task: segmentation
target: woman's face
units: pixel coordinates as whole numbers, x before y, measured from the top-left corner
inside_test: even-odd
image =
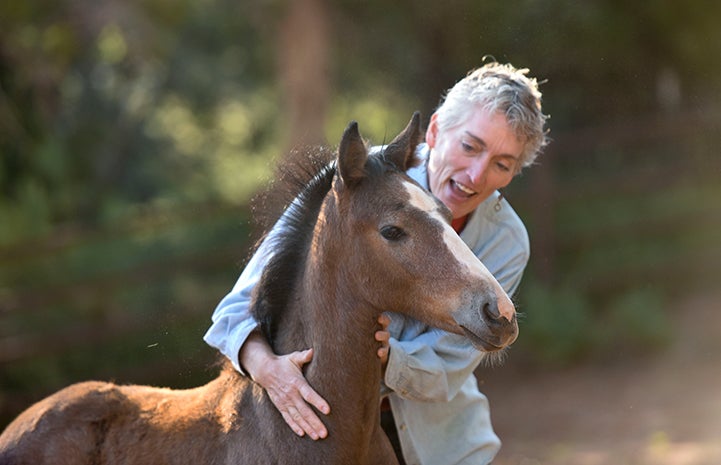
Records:
[[[442,131],[437,124],[437,113],[432,116],[426,134],[426,141],[431,149],[428,168],[430,190],[437,197],[451,210],[454,218],[460,218],[470,213],[496,190],[507,186],[515,174],[524,146],[518,139],[502,113],[490,112],[479,108],[470,113],[461,124]]]

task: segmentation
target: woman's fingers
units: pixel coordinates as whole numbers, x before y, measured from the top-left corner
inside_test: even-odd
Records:
[[[374,336],[375,340],[381,343],[381,345],[377,351],[377,355],[384,367],[387,362],[390,347],[389,343],[390,337],[390,332],[388,331],[388,327],[391,321],[389,316],[386,313],[379,315],[378,322],[381,327],[381,329],[375,332]]]
[[[302,372],[302,366],[312,360],[313,352],[308,350],[277,357],[274,367],[268,371],[272,376],[265,380],[263,386],[269,394],[271,400],[278,409],[286,422],[297,435],[302,436],[306,434],[315,440],[327,437],[328,432],[323,423],[310,405],[327,415],[331,410],[327,402],[309,385]]]

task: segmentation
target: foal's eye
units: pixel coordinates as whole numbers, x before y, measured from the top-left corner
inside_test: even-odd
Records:
[[[385,226],[380,229],[381,234],[386,240],[396,241],[402,238],[406,235],[404,231],[400,228],[395,226]]]

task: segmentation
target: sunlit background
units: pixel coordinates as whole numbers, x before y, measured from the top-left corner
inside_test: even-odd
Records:
[[[504,193],[528,225],[533,255],[516,301],[524,315],[519,339],[503,367],[481,368],[477,373],[504,445],[498,464],[718,464],[721,456],[721,266],[721,1],[491,1],[205,0],[33,0],[0,3],[0,429],[32,402],[70,383],[90,378],[181,387],[195,386],[213,377],[215,353],[201,341],[214,306],[236,281],[255,236],[249,200],[270,178],[274,164],[295,147],[313,144],[335,145],[348,121],[356,119],[370,143],[383,143],[399,132],[415,109],[427,120],[444,92],[487,56],[529,69],[540,80],[553,141],[535,166],[523,172]]]

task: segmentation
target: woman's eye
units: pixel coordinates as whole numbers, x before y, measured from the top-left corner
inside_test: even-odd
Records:
[[[507,172],[511,170],[511,168],[505,164],[498,162],[497,165],[499,169],[505,172]]]
[[[396,241],[404,237],[405,233],[401,228],[394,226],[385,226],[380,229],[381,234],[386,240]]]

